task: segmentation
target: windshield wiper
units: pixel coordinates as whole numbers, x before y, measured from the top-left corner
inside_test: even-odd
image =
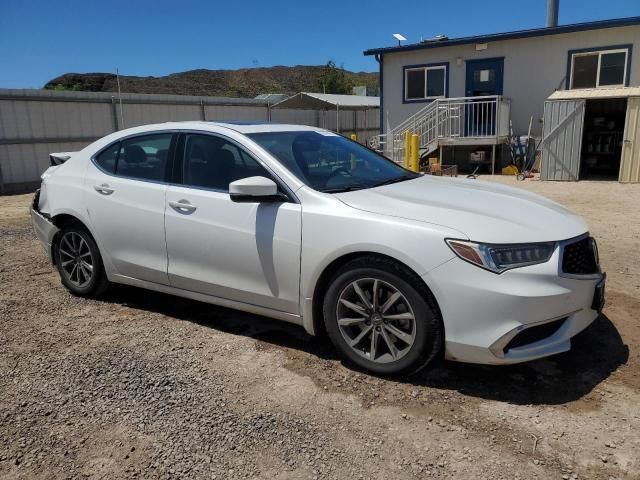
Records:
[[[377,187],[396,183],[407,180],[416,178],[417,177],[407,175],[403,175],[403,176],[391,178],[381,182],[371,185],[370,188],[374,188]]]
[[[367,187],[363,185],[350,185],[352,186],[339,187],[327,189],[322,190],[323,193],[341,193],[359,190],[360,190]]]
[[[417,176],[403,175],[403,176],[391,178],[371,185],[362,185],[360,184],[348,186],[322,190],[325,193],[340,193],[352,191],[361,190],[367,188],[373,188],[412,179],[417,178]]]

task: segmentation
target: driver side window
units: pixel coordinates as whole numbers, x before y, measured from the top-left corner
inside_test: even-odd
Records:
[[[185,137],[183,155],[183,185],[188,186],[210,189],[224,192],[228,192],[230,182],[249,177],[260,176],[271,178],[270,174],[252,157],[233,143],[218,136],[199,134],[187,134]]]

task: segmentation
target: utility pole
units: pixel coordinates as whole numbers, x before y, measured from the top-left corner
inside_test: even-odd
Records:
[[[119,77],[119,73],[118,68],[116,68],[116,72],[117,84],[120,109],[121,122],[122,128],[125,128],[124,118],[123,111],[122,100],[120,84]]]

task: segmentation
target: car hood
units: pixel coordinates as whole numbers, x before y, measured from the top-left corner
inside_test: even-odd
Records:
[[[484,181],[423,176],[416,179],[380,187],[336,194],[340,200],[351,207],[365,211],[440,225],[460,232],[473,241],[492,243],[517,243],[564,240],[585,233],[588,229],[582,219],[561,205],[546,198],[523,190]]]

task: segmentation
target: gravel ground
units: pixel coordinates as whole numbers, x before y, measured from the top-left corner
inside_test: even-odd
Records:
[[[573,351],[544,360],[511,367],[485,367],[442,362],[428,371],[397,382],[358,373],[342,364],[324,340],[309,337],[298,327],[226,309],[127,287],[117,287],[101,302],[71,297],[62,287],[30,229],[27,212],[30,196],[0,197],[0,478],[268,478],[277,479],[338,478],[407,479],[414,478],[509,479],[640,478],[640,327],[637,316],[640,311],[640,187],[601,182],[551,183],[528,181],[517,185],[547,195],[584,215],[597,239],[609,279],[605,314],[575,340]],[[512,178],[496,178],[499,182],[515,183]]]

